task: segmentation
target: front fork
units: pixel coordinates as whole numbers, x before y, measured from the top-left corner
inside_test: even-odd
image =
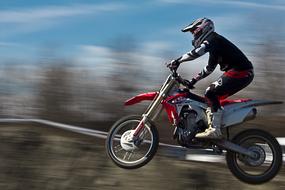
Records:
[[[133,134],[134,139],[135,138],[139,136],[144,129],[145,127],[145,123],[147,122],[148,118],[145,114],[144,114],[142,119],[136,128],[134,133]]]
[[[138,138],[145,127],[145,123],[149,122],[147,121],[152,121],[156,119],[159,115],[163,108],[162,108],[161,104],[175,84],[177,84],[176,80],[171,76],[168,77],[168,78],[161,88],[159,92],[152,102],[148,108],[142,116],[142,119],[138,125],[134,130],[133,137],[134,140]]]

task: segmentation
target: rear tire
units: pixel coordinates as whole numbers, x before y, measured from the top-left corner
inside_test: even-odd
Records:
[[[262,157],[264,153],[265,157],[261,159],[261,163],[260,164],[258,158],[256,162],[256,160],[243,156],[236,152],[228,151],[226,155],[226,159],[228,167],[235,177],[236,176],[239,180],[251,184],[259,184],[264,183],[270,180],[275,177],[281,168],[283,160],[282,159],[282,151],[281,147],[275,137],[267,132],[257,129],[249,129],[238,134],[233,138],[232,142],[242,146],[247,146],[243,144],[243,143],[250,139],[260,139],[268,144],[268,146],[260,143],[255,143],[253,144],[247,143],[248,148],[255,148],[262,155]],[[263,173],[259,175],[250,174],[243,169],[239,164],[240,163],[244,164],[246,169],[248,168],[253,169],[260,170],[266,166],[265,160],[272,157],[272,162],[267,170]],[[271,154],[267,155],[265,151],[266,147],[270,148]]]
[[[122,130],[121,134],[131,129],[129,128],[124,129],[124,127],[130,124],[132,124],[134,128],[138,125],[142,118],[141,116],[132,115],[123,118],[119,120],[114,124],[110,130],[106,140],[106,146],[107,154],[116,165],[122,168],[129,169],[135,169],[143,166],[149,162],[152,159],[156,152],[158,147],[159,141],[159,139],[158,132],[154,124],[149,123],[145,123],[145,130],[149,133],[150,139],[147,139],[147,140],[143,138],[143,143],[140,144],[132,153],[136,154],[135,150],[136,151],[140,151],[140,148],[146,144],[150,144],[150,146],[144,154],[136,160],[132,161],[125,159],[125,155],[123,159],[118,155],[117,154],[115,149],[118,145],[120,148],[119,152],[120,151],[125,151],[127,156],[128,152],[129,151],[124,150],[119,144],[118,141],[121,141],[121,137],[120,134],[115,134],[121,130]],[[116,146],[113,144],[117,144]],[[129,154],[131,154],[130,151]]]

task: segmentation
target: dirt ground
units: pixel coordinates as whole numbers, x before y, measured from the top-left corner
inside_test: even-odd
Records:
[[[138,190],[143,189],[164,189],[162,190],[188,189],[192,190],[237,189],[269,190],[285,189],[285,171],[283,167],[279,174],[271,181],[262,185],[250,185],[240,182],[230,173],[225,164],[202,163],[185,161],[173,158],[166,157],[162,148],[149,164],[139,169],[133,170],[124,170],[114,165],[106,155],[104,147],[104,140],[85,136],[41,126],[19,125],[0,125],[0,190],[56,190],[103,189],[101,190],[126,189]]]

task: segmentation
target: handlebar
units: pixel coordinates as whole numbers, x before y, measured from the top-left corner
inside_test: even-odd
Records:
[[[177,68],[175,69],[170,68],[170,70],[172,74],[172,76],[176,78],[180,76],[179,75],[177,72]]]
[[[175,69],[170,67],[170,64],[166,62],[165,65],[168,67],[172,74],[172,76],[176,78],[178,76],[179,76],[177,72],[177,70],[179,66],[176,68]]]
[[[186,80],[181,77],[177,72],[177,70],[179,66],[177,68],[173,68],[169,67],[167,63],[166,63],[168,68],[169,68],[172,74],[172,77],[174,77],[178,83],[179,83],[190,89],[194,89],[195,88],[192,84],[190,85],[189,81]]]

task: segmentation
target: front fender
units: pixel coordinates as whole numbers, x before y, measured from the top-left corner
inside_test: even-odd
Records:
[[[143,93],[135,96],[127,100],[126,100],[124,104],[127,106],[139,103],[140,102],[146,100],[153,100],[156,96],[159,93],[157,92],[146,92],[148,93]]]

